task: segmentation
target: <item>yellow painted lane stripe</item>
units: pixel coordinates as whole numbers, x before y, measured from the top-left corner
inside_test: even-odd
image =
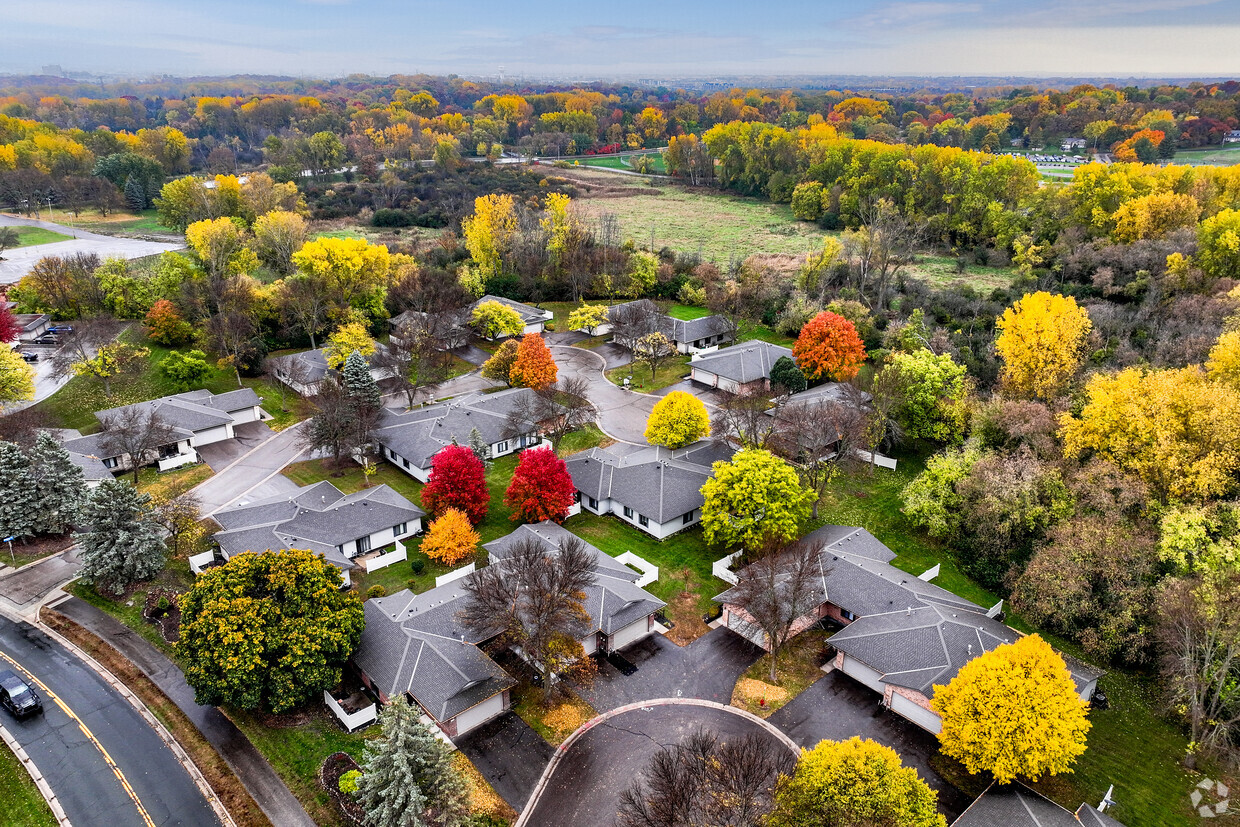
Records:
[[[122,771],[105,748],[77,714],[75,714],[61,698],[36,677],[25,669],[5,653],[0,651],[0,657],[29,678],[75,722],[83,733],[97,748],[127,794],[133,802],[147,827],[156,827],[154,823]]]

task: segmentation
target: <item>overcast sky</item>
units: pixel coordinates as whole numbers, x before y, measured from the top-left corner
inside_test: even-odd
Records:
[[[494,75],[502,65],[507,75],[685,77],[738,74],[785,74],[1173,76],[1240,76],[1240,0],[877,0],[716,0],[708,3],[671,0],[496,2],[449,0],[11,0],[0,19],[0,71],[27,73],[55,63],[70,71],[196,74],[266,73],[317,76],[426,72]]]

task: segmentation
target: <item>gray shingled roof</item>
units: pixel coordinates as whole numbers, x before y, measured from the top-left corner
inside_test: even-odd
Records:
[[[536,393],[530,388],[514,388],[490,394],[473,394],[448,402],[407,411],[386,408],[381,415],[374,436],[376,441],[421,468],[429,468],[433,457],[444,447],[453,443],[469,445],[472,430],[477,429],[487,444],[493,444],[508,438],[509,414],[526,399]]]
[[[507,298],[488,294],[477,300],[469,309],[471,315],[473,309],[484,303],[493,301],[504,305],[514,310],[521,316],[523,323],[528,324],[535,322],[548,320],[548,311]]]
[[[731,326],[723,316],[712,315],[690,320],[681,320],[659,312],[654,302],[648,299],[641,299],[608,307],[608,320],[614,323],[619,313],[626,308],[640,308],[659,315],[659,330],[673,342],[691,342],[729,332]]]
[[[953,823],[952,827],[1081,827],[1080,823],[1072,813],[1039,794],[1020,784],[999,785],[993,784],[963,813]]]
[[[1085,827],[1125,827],[1122,823],[1106,814],[1101,812],[1091,805],[1083,802],[1076,812],[1076,816],[1081,825]]]
[[[651,448],[622,456],[597,448],[571,456],[565,461],[576,488],[587,496],[599,499],[612,499],[661,524],[703,506],[704,500],[699,490],[711,475],[713,462],[730,460],[734,450],[723,441],[705,441],[675,452],[664,448]]]
[[[328,482],[324,481],[300,488],[293,496],[280,496],[247,503],[217,512],[213,517],[224,529],[213,537],[229,556],[243,552],[303,547],[322,554],[340,568],[349,568],[353,564],[336,547],[350,541],[424,516],[421,509],[384,483],[346,496]]]
[[[109,420],[127,410],[141,408],[157,411],[160,416],[167,424],[190,432],[194,432],[230,423],[234,420],[230,413],[259,405],[261,400],[252,389],[246,388],[217,395],[205,390],[200,390],[167,396],[134,404],[96,412],[95,417],[107,428]]]
[[[690,363],[690,367],[707,371],[723,378],[730,379],[742,384],[769,378],[771,369],[777,360],[782,357],[792,358],[792,351],[788,348],[761,341],[751,341],[729,347],[704,355],[695,355]]]
[[[330,371],[322,348],[282,356],[274,357],[267,360],[275,370],[291,374],[295,372],[292,367],[295,364],[300,366],[299,378],[306,384],[313,384],[323,379]]]

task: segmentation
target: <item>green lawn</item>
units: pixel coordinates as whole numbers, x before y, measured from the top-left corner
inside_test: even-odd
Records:
[[[54,243],[73,239],[72,236],[60,233],[40,227],[32,226],[15,226],[18,238],[17,248],[23,247]]]
[[[96,210],[83,210],[77,218],[67,211],[58,210],[47,218],[54,222],[103,234],[148,233],[171,234],[180,234],[176,229],[167,227],[159,223],[157,210],[151,209],[137,214],[128,212],[113,212],[106,216],[100,215]]]
[[[580,430],[572,432],[564,436],[555,446],[558,455],[564,457],[596,447],[612,444],[614,440],[607,436],[594,424],[590,423]]]
[[[677,319],[687,321],[705,317],[712,314],[708,309],[689,305],[676,304],[671,306],[667,312],[670,317]]]
[[[648,366],[634,362],[627,365],[606,371],[607,379],[618,385],[623,385],[624,379],[629,378],[631,389],[646,392],[652,392],[676,383],[689,375],[688,365],[690,357],[686,354],[671,357],[658,368],[653,377]]]
[[[1215,147],[1207,148],[1177,150],[1174,158],[1170,163],[1177,164],[1226,166],[1240,164],[1240,144],[1233,143],[1224,148]]]
[[[151,349],[150,354],[139,374],[113,380],[111,398],[106,394],[102,382],[91,377],[75,377],[53,395],[34,406],[47,414],[52,423],[60,427],[80,429],[85,433],[97,431],[100,425],[94,416],[95,411],[138,402],[176,393],[181,390],[159,372],[159,366],[172,350],[149,341],[137,323],[122,334],[122,340]],[[275,430],[280,430],[310,415],[309,404],[290,391],[283,392],[285,404],[281,405],[281,389],[267,379],[242,377],[242,386],[252,388],[262,400],[262,407],[274,418],[267,424]],[[198,386],[217,393],[238,389],[236,375],[230,370],[214,369],[206,381]]]
[[[979,289],[990,290],[997,287],[1008,287],[1020,276],[1015,267],[988,267],[970,263],[965,268],[964,274],[957,272],[956,258],[948,256],[932,255],[917,256],[916,261],[905,269],[908,275],[923,279],[939,287],[960,283],[967,283]]]
[[[57,822],[29,774],[8,746],[0,746],[0,824],[9,827],[55,827]]]
[[[1072,811],[1083,801],[1098,802],[1110,784],[1116,784],[1115,799],[1123,803],[1118,815],[1130,827],[1196,824],[1187,806],[1189,793],[1198,776],[1185,772],[1179,763],[1188,745],[1181,728],[1161,716],[1161,702],[1151,677],[1115,668],[1100,681],[1111,702],[1110,710],[1090,712],[1093,728],[1088,737],[1088,748],[1071,775],[1043,781],[1035,787]],[[925,467],[920,455],[901,455],[895,472],[877,468],[870,476],[865,470],[836,482],[819,509],[821,522],[864,527],[898,554],[893,565],[917,575],[937,563],[942,566],[935,583],[980,605],[992,606],[1000,597],[977,585],[959,570],[948,549],[916,528],[900,513],[900,489]],[[1081,658],[1080,647],[1042,632],[1052,645]],[[1036,631],[1020,617],[1008,613],[1005,622],[1023,632]]]
[[[581,156],[572,158],[571,162],[581,165],[600,168],[633,171],[631,158],[639,156]],[[643,153],[648,156],[653,156],[654,163],[651,173],[667,175],[667,168],[661,152]]]

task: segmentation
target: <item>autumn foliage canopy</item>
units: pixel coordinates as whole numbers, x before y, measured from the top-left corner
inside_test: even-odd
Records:
[[[422,492],[422,506],[431,513],[439,515],[450,509],[457,509],[464,513],[472,524],[476,525],[484,519],[488,510],[490,496],[482,463],[468,446],[449,445],[442,449],[432,460],[432,467],[428,482]]]
[[[430,558],[451,566],[473,554],[477,547],[480,539],[478,532],[474,530],[469,519],[464,512],[456,508],[449,508],[430,524],[428,532],[421,545],[421,551]]]
[[[866,357],[864,346],[853,323],[842,316],[828,311],[821,311],[803,327],[793,347],[793,358],[809,380],[847,381],[855,376]]]
[[[558,373],[552,354],[540,335],[536,334],[525,334],[518,347],[516,358],[510,370],[509,383],[513,387],[521,386],[539,389],[552,385],[557,381]]]
[[[562,523],[574,501],[575,488],[564,461],[557,456],[552,448],[548,447],[529,449],[521,454],[511,482],[505,494],[504,504],[512,510],[511,519],[532,523],[549,520]]]

